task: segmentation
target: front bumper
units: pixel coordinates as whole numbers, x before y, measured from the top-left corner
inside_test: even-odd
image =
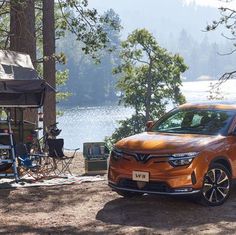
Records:
[[[200,192],[200,190],[193,189],[189,187],[190,188],[179,188],[173,189],[169,187],[165,183],[159,182],[151,183],[153,182],[148,183],[142,188],[138,188],[138,187],[135,181],[129,180],[125,180],[130,183],[127,184],[127,185],[120,183],[117,185],[111,182],[108,182],[108,185],[115,191],[123,191],[134,192],[151,194],[166,195],[190,195],[195,194]]]
[[[181,166],[175,167],[170,164],[168,156],[157,156],[147,160],[148,161],[139,161],[133,157],[128,155],[123,155],[123,158],[118,159],[110,158],[110,162],[109,166],[108,177],[109,185],[114,189],[119,190],[134,191],[146,193],[169,194],[191,194],[199,192],[202,187],[204,176],[207,170],[208,166],[204,155],[195,158],[190,165]],[[132,180],[132,171],[149,172],[149,182],[145,186],[141,187],[137,183],[136,181]],[[124,185],[124,179],[126,182]]]

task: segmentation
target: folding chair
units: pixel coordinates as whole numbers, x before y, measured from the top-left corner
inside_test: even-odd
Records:
[[[30,155],[32,154],[28,154],[26,145],[22,144],[17,144],[15,148],[16,154],[17,160],[18,158],[18,165],[19,171],[21,176],[27,175],[30,176],[36,180],[41,179],[46,177],[48,172],[43,168],[43,164],[42,164],[44,155],[36,154]]]
[[[48,157],[52,159],[53,166],[55,175],[59,175],[68,173],[72,175],[70,168],[70,166],[74,158],[76,153],[79,149],[80,148],[75,149],[73,154],[71,155],[73,156],[66,156],[63,151],[64,143],[64,139],[48,139],[47,142],[49,152]]]

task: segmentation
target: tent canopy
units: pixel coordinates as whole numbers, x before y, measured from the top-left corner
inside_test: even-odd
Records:
[[[41,79],[38,75],[32,64],[32,62],[29,55],[21,53],[10,51],[0,50],[0,107],[32,107],[36,108],[42,106],[44,99],[46,91],[54,91],[43,79]]]

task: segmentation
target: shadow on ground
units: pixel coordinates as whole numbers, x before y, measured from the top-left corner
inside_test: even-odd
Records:
[[[104,182],[99,182],[80,185],[72,185],[47,187],[27,188],[0,190],[0,235],[9,233],[18,234],[26,233],[33,234],[83,234],[95,235],[110,234],[114,235],[129,234],[135,235],[148,234],[173,234],[177,235],[188,234],[235,234],[236,228],[236,187],[234,186],[230,199],[223,205],[219,207],[203,207],[187,197],[172,197],[148,195],[130,200],[122,198],[110,190]]]
[[[60,208],[69,206],[73,207],[73,206],[83,202],[86,198],[88,193],[86,189],[82,189],[79,187],[69,185],[63,186],[59,186],[45,187],[32,187],[17,189],[11,188],[13,189],[0,189],[0,207],[1,205],[0,211],[4,213],[13,214],[17,215],[18,214],[27,213],[50,212],[56,211]],[[91,189],[89,193],[94,193]]]
[[[120,197],[105,204],[104,208],[97,213],[96,219],[110,225],[117,225],[150,228],[157,231],[160,230],[167,230],[177,229],[180,233],[187,232],[195,227],[199,229],[198,231],[206,231],[209,224],[213,225],[218,232],[217,234],[235,234],[236,222],[236,187],[234,186],[229,200],[224,205],[217,207],[204,207],[202,206],[192,199],[188,197],[176,197],[156,196],[148,195],[137,198],[127,199]],[[232,224],[232,226],[227,226],[227,224]]]
[[[97,231],[93,230],[93,226],[89,229],[85,231],[81,231],[80,228],[73,226],[66,226],[48,227],[44,227],[36,228],[32,226],[22,225],[18,225],[14,226],[6,226],[0,227],[0,235],[10,234],[8,233],[14,234],[33,234],[46,235],[44,234],[51,235],[59,235],[57,234],[64,235],[100,235],[113,234],[117,234],[117,229],[115,228],[108,228],[101,231]]]

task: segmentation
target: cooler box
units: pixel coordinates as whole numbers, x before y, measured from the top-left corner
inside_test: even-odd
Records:
[[[109,155],[109,151],[104,142],[92,142],[88,143],[84,143],[83,146],[83,155],[85,159],[85,173],[88,174],[104,174],[107,172],[108,164],[107,165]]]

